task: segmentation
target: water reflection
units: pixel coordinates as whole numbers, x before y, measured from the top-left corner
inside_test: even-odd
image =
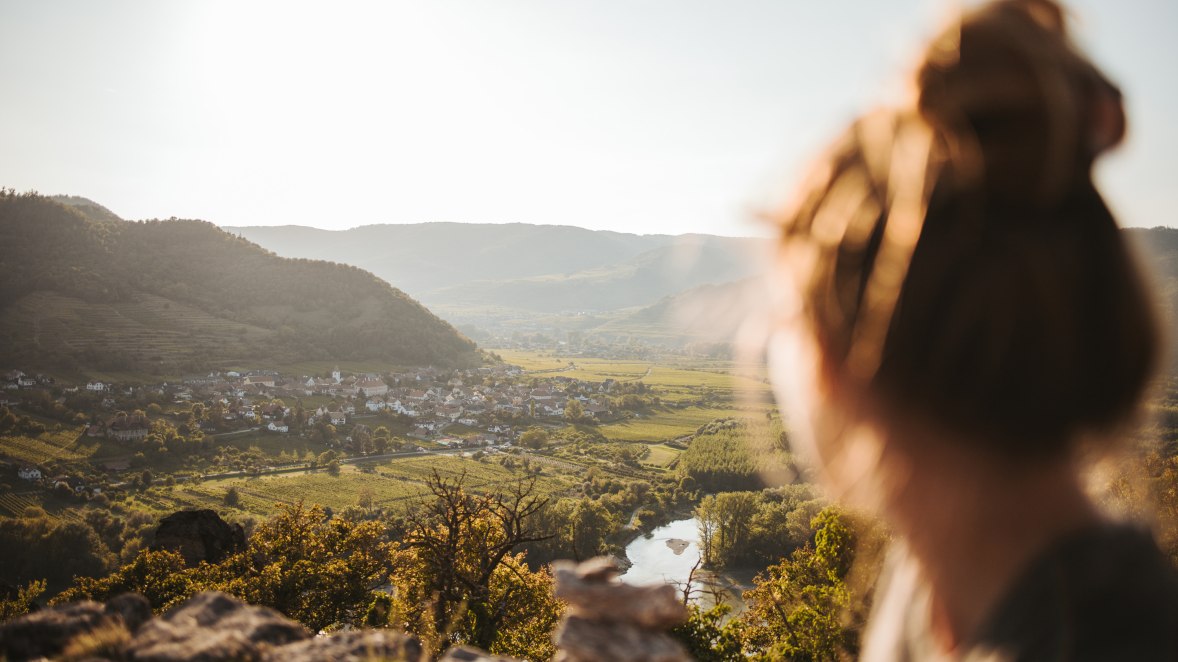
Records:
[[[674,521],[632,541],[626,548],[626,555],[632,566],[620,577],[623,582],[638,585],[670,583],[681,592],[701,556],[698,523],[695,518]],[[734,607],[734,611],[739,612],[744,605],[739,594],[749,586],[726,573],[715,573],[699,569],[695,573],[691,592],[692,600],[704,608],[708,608],[720,600]]]

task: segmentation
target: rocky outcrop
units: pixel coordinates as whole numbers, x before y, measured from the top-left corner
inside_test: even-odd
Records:
[[[212,510],[179,511],[163,518],[157,528],[151,550],[174,550],[182,555],[187,566],[197,566],[201,561],[216,563],[233,553],[245,549],[245,537],[243,528],[238,524],[230,525]]]
[[[419,660],[422,648],[415,638],[390,630],[358,630],[314,638],[306,628],[269,608],[251,606],[231,596],[217,592],[202,592],[161,618],[152,618],[148,603],[142,596],[131,594],[116,597],[105,605],[88,601],[52,607],[0,625],[0,658],[14,662],[66,655],[73,659],[114,660],[133,662],[200,662],[216,660],[242,660],[264,662],[310,662],[314,660]]]
[[[422,646],[416,638],[391,630],[356,630],[319,637],[280,647],[271,649],[262,656],[262,662],[318,662],[324,660],[348,662],[367,662],[378,660],[416,662],[422,658]]]
[[[167,662],[257,659],[265,648],[280,646],[310,638],[312,634],[301,625],[268,608],[252,606],[222,592],[202,592],[162,618],[147,622],[127,645],[126,658],[135,662]]]
[[[105,631],[122,632],[125,640],[152,614],[147,600],[139,595],[129,594],[113,599],[106,605],[91,601],[85,601],[43,609],[0,625],[0,658],[15,661],[58,656],[77,638]]]
[[[257,662],[310,662],[318,660],[422,660],[422,646],[416,638],[393,630],[353,630],[318,636],[271,608],[252,606],[226,594],[212,591],[198,594],[160,618],[153,618],[147,599],[135,594],[121,595],[104,604],[88,601],[50,607],[0,625],[0,658],[13,662],[63,656],[74,659],[138,662],[200,662],[216,660],[243,660]],[[557,596],[570,606],[553,638],[558,649],[555,662],[690,662],[690,656],[666,631],[684,621],[688,613],[671,586],[629,586],[617,580],[621,569],[609,558],[597,558],[582,564],[559,562],[552,564]],[[515,662],[468,647],[454,647],[440,659],[444,662]]]
[[[665,632],[685,621],[688,615],[674,588],[668,585],[654,586],[631,586],[616,580],[621,570],[614,561],[605,557],[599,557],[578,565],[565,560],[553,563],[556,597],[568,602],[569,608],[554,637],[558,652],[555,659],[559,662],[688,662],[692,659],[681,645]]]

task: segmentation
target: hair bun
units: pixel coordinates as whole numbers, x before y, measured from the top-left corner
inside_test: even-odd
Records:
[[[943,138],[956,171],[993,196],[1010,200],[1054,202],[1078,179],[1087,179],[1092,160],[1101,152],[1119,143],[1126,128],[1120,92],[1069,42],[1063,8],[1051,0],[998,0],[972,11],[932,41],[917,72],[918,110]]]

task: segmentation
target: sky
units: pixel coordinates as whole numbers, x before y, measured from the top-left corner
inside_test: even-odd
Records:
[[[561,224],[636,233],[756,235],[763,230],[749,219],[783,197],[817,151],[857,114],[898,97],[920,47],[959,3],[946,0],[472,0],[281,2],[199,0],[0,0],[0,187],[89,197],[124,218],[198,218],[229,226],[297,224],[338,230],[367,224],[439,221]],[[1126,93],[1130,125],[1129,142],[1099,166],[1098,177],[1124,226],[1178,225],[1175,156],[1178,152],[1178,3],[1171,0],[1077,0],[1071,3],[1076,37]]]

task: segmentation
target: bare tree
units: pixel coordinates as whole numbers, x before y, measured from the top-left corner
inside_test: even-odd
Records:
[[[493,640],[501,615],[489,599],[492,576],[508,554],[525,543],[543,540],[552,537],[530,530],[530,520],[549,500],[535,494],[535,477],[524,478],[499,491],[482,495],[468,490],[466,472],[452,478],[443,478],[435,470],[426,482],[433,498],[407,517],[407,531],[402,543],[403,548],[415,550],[424,567],[423,578],[429,591],[436,597],[432,606],[432,616],[437,633],[451,630],[463,606],[473,619],[469,643],[486,649]]]

